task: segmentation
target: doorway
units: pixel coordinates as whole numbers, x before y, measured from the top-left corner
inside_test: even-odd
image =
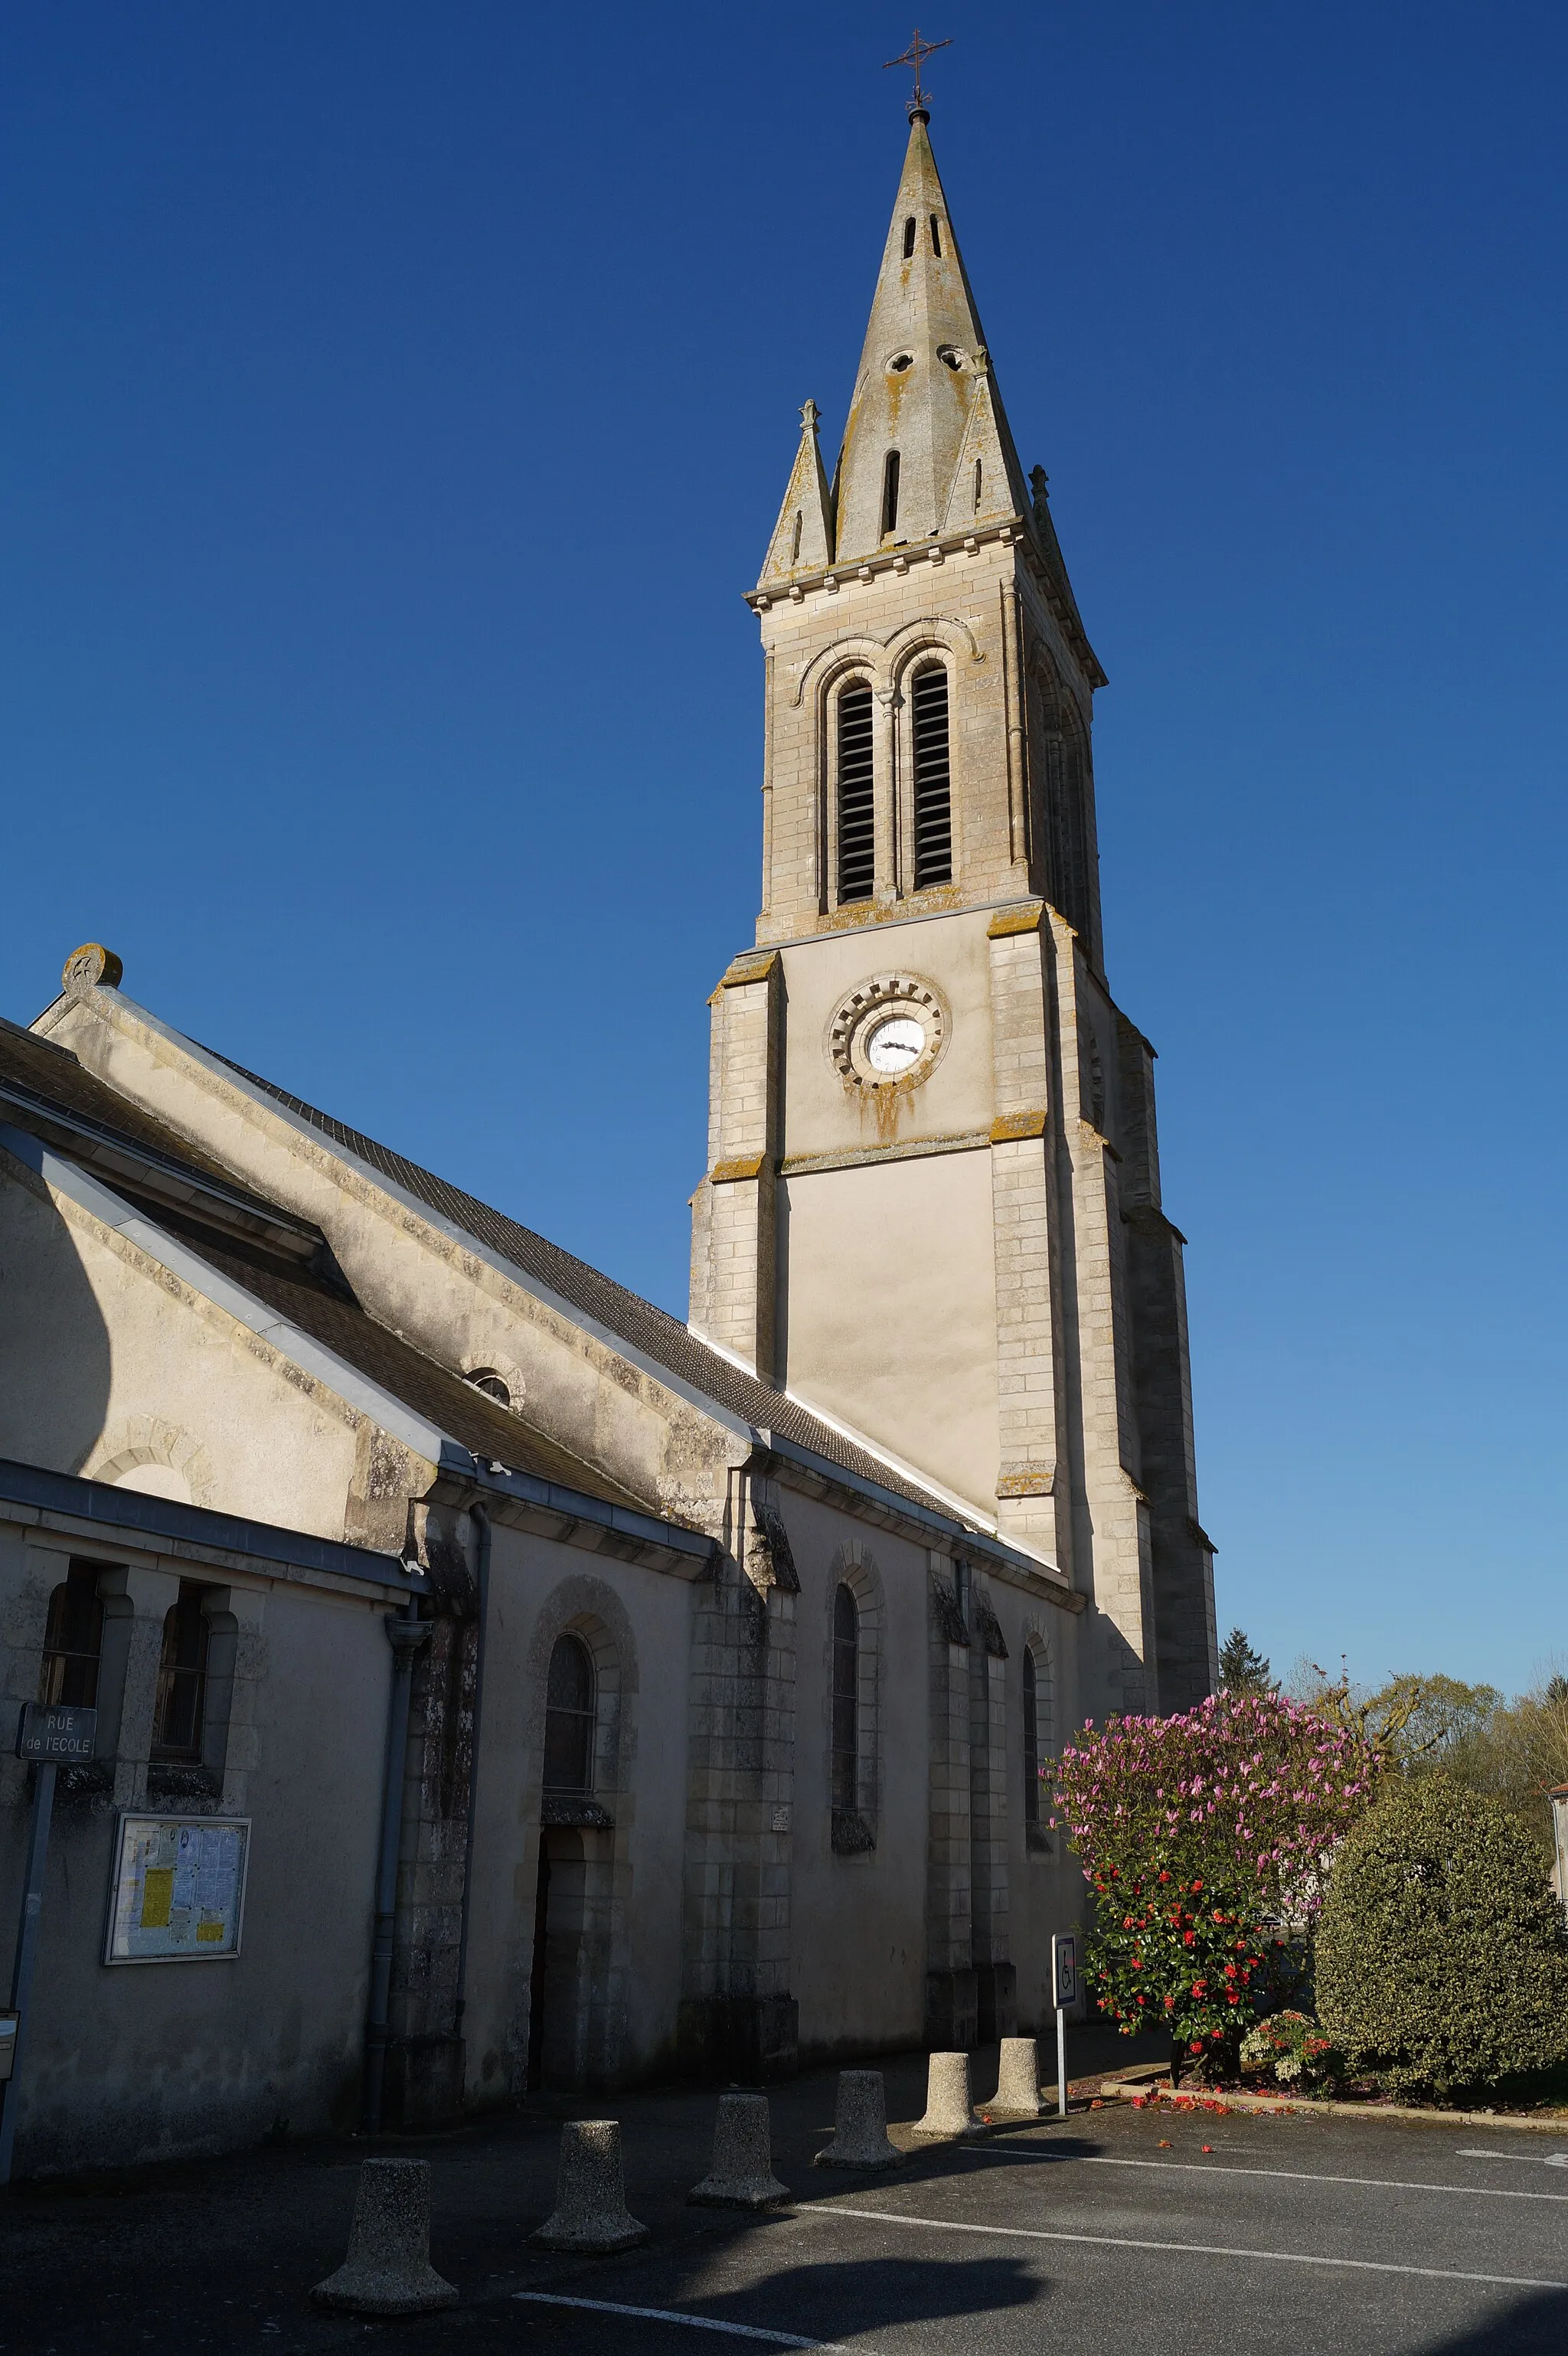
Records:
[[[541,1832],[531,1969],[528,2049],[528,2089],[581,2086],[586,2079],[590,1987],[585,1925],[587,1864],[581,1835],[573,1829],[553,1827]]]

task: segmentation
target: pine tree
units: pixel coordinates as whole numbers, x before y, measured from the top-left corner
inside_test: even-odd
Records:
[[[1263,1694],[1274,1689],[1269,1660],[1253,1648],[1244,1632],[1237,1627],[1231,1632],[1220,1652],[1219,1662],[1221,1687],[1232,1692]]]

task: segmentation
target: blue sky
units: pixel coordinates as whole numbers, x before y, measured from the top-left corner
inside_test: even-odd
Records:
[[[395,0],[13,0],[1,17],[0,761],[8,853],[0,1010],[29,1020],[78,940],[109,940],[136,999],[472,1188],[677,1311],[685,1303],[688,1194],[702,1168],[707,990],[753,924],[759,855],[760,664],[746,608],[808,393],[837,434],[902,151],[901,16],[813,1],[564,11]],[[1113,684],[1099,699],[1096,777],[1112,988],[1158,1047],[1167,1205],[1187,1235],[1202,1514],[1219,1546],[1219,1605],[1284,1666],[1303,1651],[1368,1678],[1407,1666],[1520,1685],[1567,1646],[1560,1524],[1568,1248],[1553,1194],[1568,1147],[1563,1082],[1568,210],[1561,130],[1568,19],[1548,5],[1158,6],[1135,0],[1086,12],[965,4],[925,28],[955,37],[930,70],[937,155],[1025,464],[1044,462],[1080,604]]]

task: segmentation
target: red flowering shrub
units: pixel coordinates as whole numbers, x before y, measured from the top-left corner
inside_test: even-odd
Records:
[[[1162,2024],[1187,2056],[1233,2062],[1241,2037],[1260,2011],[1291,1990],[1294,1961],[1320,1901],[1323,1862],[1369,1798],[1375,1768],[1355,1737],[1275,1694],[1223,1691],[1180,1717],[1115,1719],[1063,1752],[1055,1800],[1096,1898],[1085,1963],[1104,2007],[1126,2034]]]

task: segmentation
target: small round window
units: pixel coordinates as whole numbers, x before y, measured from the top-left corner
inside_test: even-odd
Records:
[[[955,348],[944,346],[938,348],[938,359],[951,370],[957,371],[963,367],[963,355]]]
[[[906,351],[894,355],[888,364],[890,372],[900,373],[906,371],[913,366],[913,356]]]

